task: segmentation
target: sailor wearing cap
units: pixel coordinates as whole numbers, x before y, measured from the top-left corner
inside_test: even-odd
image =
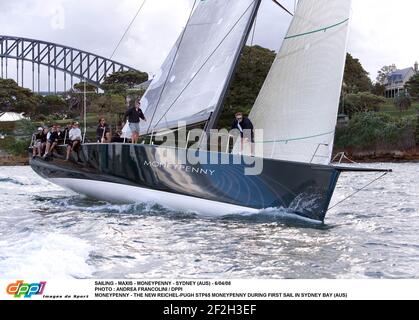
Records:
[[[35,142],[33,146],[33,158],[37,156],[37,155],[40,156],[42,155],[42,152],[46,144],[47,140],[47,130],[45,130],[45,132],[43,127],[39,127],[37,130],[37,132],[35,135]]]

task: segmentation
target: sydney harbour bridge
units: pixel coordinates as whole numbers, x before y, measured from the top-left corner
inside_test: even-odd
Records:
[[[106,76],[119,71],[136,71],[136,69],[115,61],[84,51],[70,47],[54,43],[39,40],[24,38],[0,35],[0,78],[13,78],[20,86],[30,88],[35,92],[49,94],[54,94],[65,91],[76,83],[84,81],[93,85],[99,87]],[[57,89],[57,82],[61,89]],[[26,74],[30,72],[31,78]],[[8,61],[13,60],[13,65]],[[29,80],[29,84],[24,82]],[[41,87],[43,83],[45,88]],[[47,83],[45,86],[45,79]]]

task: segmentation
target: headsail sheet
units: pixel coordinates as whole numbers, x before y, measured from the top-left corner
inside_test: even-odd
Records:
[[[164,128],[173,128],[177,126],[178,121],[185,121],[188,125],[208,120],[214,110],[218,109],[223,100],[223,96],[232,74],[259,5],[261,0],[201,0],[195,9],[187,25],[145,94],[141,102],[143,110],[148,121],[147,127],[142,128],[142,133],[149,133]]]
[[[263,144],[264,157],[301,162],[309,162],[323,164],[328,164],[331,158],[341,89],[344,70],[351,0],[300,0],[286,37],[252,110],[250,117],[256,128],[263,129],[263,141],[255,141]]]

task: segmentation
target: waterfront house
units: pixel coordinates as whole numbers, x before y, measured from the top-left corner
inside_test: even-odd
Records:
[[[394,98],[399,92],[404,91],[405,84],[416,74],[419,73],[418,67],[419,66],[417,61],[413,67],[405,68],[406,69],[396,70],[388,75],[385,85],[385,98]]]

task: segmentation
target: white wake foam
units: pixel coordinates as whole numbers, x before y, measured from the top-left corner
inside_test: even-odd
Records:
[[[12,279],[17,278],[22,279],[26,278],[37,279],[61,279],[84,278],[91,277],[94,268],[86,263],[90,252],[92,248],[86,241],[73,237],[67,235],[51,233],[47,234],[39,234],[33,233],[23,239],[11,242],[10,240],[0,240],[0,277]]]

